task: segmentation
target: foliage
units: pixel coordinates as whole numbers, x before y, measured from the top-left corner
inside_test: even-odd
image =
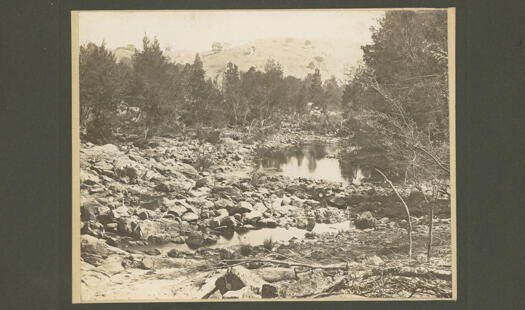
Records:
[[[124,86],[122,79],[126,73],[126,67],[116,63],[114,55],[106,49],[104,43],[100,46],[91,43],[80,47],[79,62],[80,104],[80,122],[81,130],[86,132],[86,136],[87,140],[95,143],[105,143],[111,138],[112,134],[111,128],[114,126],[114,121],[118,105],[120,101]]]
[[[352,72],[343,94],[343,102],[348,110],[359,111],[367,125],[375,130],[383,147],[387,149],[391,159],[403,163],[402,167],[407,178],[417,183],[429,178],[436,179],[446,178],[449,172],[448,163],[449,148],[448,143],[448,84],[446,11],[389,11],[380,22],[378,27],[373,30],[372,43],[363,47],[363,64]]]
[[[274,242],[271,236],[269,237],[264,239],[263,243],[263,247],[268,250],[271,251],[273,249],[274,243]]]
[[[92,43],[81,47],[80,67],[81,97],[81,123],[83,130],[88,132],[88,140],[97,143],[104,143],[116,132],[132,134],[144,140],[155,135],[169,135],[178,133],[188,127],[206,127],[221,128],[225,126],[247,126],[249,139],[260,139],[280,128],[281,121],[285,118],[303,119],[310,113],[307,103],[313,101],[326,112],[339,109],[339,103],[342,92],[341,87],[334,78],[322,83],[320,71],[317,70],[303,79],[284,75],[282,67],[277,61],[269,59],[262,70],[251,67],[247,72],[240,72],[236,64],[228,63],[223,74],[213,79],[206,79],[205,71],[200,55],[196,54],[193,64],[171,63],[164,54],[157,39],[151,40],[144,35],[142,49],[136,49],[131,59],[126,62],[116,63],[115,57],[103,45],[99,46]]]

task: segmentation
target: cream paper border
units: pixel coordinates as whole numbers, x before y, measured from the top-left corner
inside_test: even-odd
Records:
[[[336,301],[422,301],[457,300],[457,252],[456,243],[457,239],[456,204],[456,154],[455,99],[456,84],[455,69],[455,40],[456,8],[447,8],[448,42],[449,92],[449,125],[450,147],[450,162],[451,212],[451,240],[452,280],[452,298],[342,298],[310,299],[306,298],[296,299],[285,298],[275,299],[254,299],[222,300],[169,299],[95,300],[82,300],[81,296],[80,245],[80,152],[79,119],[79,52],[78,29],[78,16],[81,11],[71,11],[72,93],[72,304],[83,303],[89,304],[96,303],[139,303],[150,302],[160,303],[183,302],[267,302],[284,301],[288,302],[307,301],[319,302]],[[302,9],[280,10],[278,11],[333,11],[380,10],[384,11],[389,10],[442,10],[434,8],[374,8],[370,9]],[[127,12],[149,12],[152,10],[121,10]],[[259,10],[257,11],[276,11],[278,10]],[[201,10],[186,10],[198,12]],[[222,11],[220,10],[206,10],[210,11]]]

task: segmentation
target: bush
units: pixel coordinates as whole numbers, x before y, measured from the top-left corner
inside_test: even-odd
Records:
[[[252,252],[253,249],[251,245],[246,244],[242,244],[240,248],[240,251],[241,255],[245,256],[249,256]]]
[[[263,247],[268,250],[271,251],[273,249],[274,243],[274,242],[271,236],[269,237],[264,239],[263,243]]]

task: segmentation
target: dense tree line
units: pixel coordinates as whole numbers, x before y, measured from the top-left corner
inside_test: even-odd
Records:
[[[303,79],[284,75],[281,65],[270,58],[262,70],[251,67],[247,72],[240,72],[236,64],[228,63],[221,77],[213,79],[207,77],[200,57],[197,53],[192,64],[171,63],[164,54],[157,39],[151,41],[146,35],[143,40],[142,50],[136,49],[130,62],[117,62],[114,55],[103,44],[99,46],[89,43],[80,47],[80,90],[81,126],[87,140],[97,143],[106,143],[115,132],[139,131],[146,139],[155,134],[175,132],[186,126],[206,126],[217,127],[277,123],[286,115],[301,115],[309,112],[309,102],[322,111],[340,109],[340,99],[342,95],[342,88],[333,77],[323,83],[318,69]]]
[[[372,43],[362,47],[363,53],[363,62],[349,74],[349,82],[345,87],[342,100],[348,114],[365,122],[378,137],[377,141],[401,167],[408,178],[431,178],[438,179],[443,176],[448,176],[449,150],[449,113],[447,27],[447,11],[388,11],[376,28],[372,29]]]

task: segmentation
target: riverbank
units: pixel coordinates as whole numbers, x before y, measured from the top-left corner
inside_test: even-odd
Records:
[[[243,132],[226,130],[210,142],[194,133],[168,138],[156,137],[138,146],[131,142],[99,146],[81,143],[81,173],[82,295],[84,299],[200,299],[204,298],[319,297],[325,283],[327,287],[345,279],[337,290],[331,289],[330,295],[374,297],[446,297],[451,290],[449,278],[430,276],[431,281],[442,281],[438,292],[420,291],[409,292],[408,288],[402,288],[394,281],[381,287],[375,281],[376,275],[367,273],[392,268],[420,268],[421,273],[394,271],[391,278],[411,275],[422,288],[421,278],[427,279],[432,272],[450,274],[450,202],[444,198],[434,206],[434,257],[426,263],[427,208],[423,206],[423,198],[409,187],[399,186],[399,190],[411,207],[414,229],[414,259],[409,266],[406,260],[408,248],[406,232],[407,223],[403,208],[387,185],[365,182],[359,185],[300,178],[293,178],[257,169],[262,150],[278,150],[311,141],[340,142],[341,138],[299,133],[286,129],[264,141],[253,141]],[[342,264],[344,268],[330,270],[300,266],[290,266],[290,261],[312,266]],[[349,282],[352,274],[356,277],[367,276],[368,288]],[[249,232],[262,232],[255,243]],[[335,225],[333,230],[318,229],[324,225]],[[264,274],[273,274],[277,279],[264,279]],[[277,230],[280,237],[269,238]],[[336,223],[348,223],[342,228]],[[281,263],[263,261],[270,259]]]

